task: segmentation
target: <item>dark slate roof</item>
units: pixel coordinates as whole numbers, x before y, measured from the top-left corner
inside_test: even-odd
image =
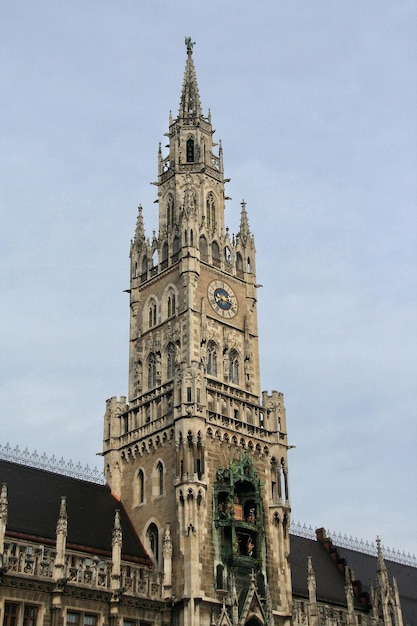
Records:
[[[396,579],[399,591],[404,624],[417,625],[417,568],[396,562],[385,560],[386,565],[390,581],[394,578]],[[361,580],[363,589],[369,591],[370,586],[369,582],[374,580],[376,576],[377,562],[377,557],[352,550],[343,548],[338,548],[338,552],[340,557],[345,559],[349,567],[354,571],[356,578]]]
[[[99,553],[103,555],[111,555],[113,526],[116,509],[120,510],[123,539],[122,553],[124,558],[150,564],[150,560],[121,503],[112,494],[108,486],[101,485],[3,460],[0,460],[0,484],[6,483],[8,487],[8,513],[7,532],[16,536],[27,537],[32,536],[35,540],[55,543],[56,536],[56,526],[60,508],[61,496],[65,496],[68,520],[67,546]]]
[[[291,549],[290,560],[292,575],[293,592],[296,597],[308,598],[307,575],[307,562],[308,556],[312,556],[312,564],[316,579],[318,601],[336,603],[346,606],[346,601],[344,589],[344,576],[325,548],[318,541],[291,535]],[[417,568],[407,565],[385,560],[390,582],[395,578],[397,582],[399,591],[404,624],[417,625]],[[375,556],[336,546],[338,557],[345,560],[348,567],[354,572],[355,578],[361,582],[362,590],[369,592],[370,588],[370,581],[374,583],[377,573],[377,560]],[[357,607],[362,606],[357,602]]]
[[[319,542],[309,539],[291,535],[291,544],[290,560],[292,576],[293,591],[294,595],[308,598],[307,575],[307,562],[308,556],[312,556],[312,564],[316,580],[317,597],[319,601],[334,603],[341,605],[346,606],[346,597],[344,588],[345,580],[344,575],[339,569],[324,548]]]

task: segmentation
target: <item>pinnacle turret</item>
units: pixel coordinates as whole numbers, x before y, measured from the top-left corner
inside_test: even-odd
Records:
[[[242,241],[246,243],[247,240],[250,235],[249,223],[246,208],[246,202],[242,199],[241,206],[240,229],[239,233],[241,238],[242,238]]]
[[[137,244],[145,239],[145,232],[143,216],[143,212],[142,205],[138,205],[138,214],[135,232],[134,240]]]

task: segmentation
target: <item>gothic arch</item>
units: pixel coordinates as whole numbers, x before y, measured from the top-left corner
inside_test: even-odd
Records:
[[[156,563],[160,562],[160,532],[159,525],[155,519],[151,518],[145,527],[144,531],[143,542],[147,549],[150,555]]]
[[[207,195],[206,202],[206,220],[207,228],[214,229],[216,221],[216,206],[214,194],[210,191]]]
[[[174,222],[174,206],[175,208],[174,199],[172,195],[173,194],[169,194],[167,199],[166,206],[166,219],[167,225],[168,227],[173,226]]]
[[[164,290],[163,301],[163,314],[165,318],[173,317],[177,314],[178,300],[178,290],[174,284],[170,283]]]
[[[217,241],[213,241],[212,244],[212,257],[213,265],[220,267],[220,249],[218,244]]]
[[[199,239],[199,244],[200,254],[203,260],[207,260],[208,252],[208,243],[206,237],[202,234]]]
[[[210,340],[208,343],[206,353],[206,371],[208,375],[216,377],[218,376],[219,350],[219,348],[214,340]]]
[[[142,258],[141,265],[141,274],[142,276],[147,274],[148,266],[148,259],[146,254],[144,254]]]
[[[133,502],[135,506],[139,506],[146,503],[146,476],[144,468],[140,467],[138,471],[136,472],[134,481],[133,482]]]
[[[187,138],[186,145],[186,162],[189,163],[193,163],[195,160],[195,146],[194,139],[191,135]]]
[[[175,371],[176,349],[174,342],[169,342],[166,349],[165,353],[166,357],[166,378],[169,379],[173,378],[175,375]]]
[[[150,329],[157,325],[158,321],[158,301],[156,296],[152,295],[148,297],[143,308],[143,325],[145,329]]]
[[[239,385],[240,377],[240,358],[236,349],[231,349],[229,357],[229,382],[236,385]]]
[[[166,470],[163,461],[159,458],[155,463],[152,472],[152,497],[155,498],[164,495],[165,491],[165,476]]]
[[[147,377],[148,389],[151,389],[157,385],[157,359],[155,354],[152,352],[148,355],[147,364]]]

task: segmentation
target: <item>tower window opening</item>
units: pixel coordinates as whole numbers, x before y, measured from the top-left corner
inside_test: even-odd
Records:
[[[152,301],[149,307],[148,316],[148,324],[149,328],[151,328],[156,325],[157,321],[157,306],[155,301]]]
[[[155,249],[152,255],[152,267],[154,268],[158,266],[158,251],[159,250]]]
[[[158,487],[158,493],[159,495],[163,495],[164,491],[164,470],[163,465],[161,461],[159,461],[157,465],[157,469]]]
[[[139,503],[141,504],[143,503],[145,499],[144,492],[144,473],[142,469],[140,469],[138,473],[138,485],[139,499]]]
[[[220,252],[219,247],[216,241],[215,240],[212,244],[212,261],[214,266],[219,267],[220,267]]]
[[[192,400],[192,389],[191,387],[187,387],[187,402],[191,402]]]
[[[212,192],[209,192],[206,202],[206,219],[207,227],[210,228],[208,227],[214,228],[215,226],[216,214],[215,205],[215,201],[214,196]]]
[[[230,355],[229,366],[229,382],[233,384],[239,384],[239,360],[237,352],[233,350]]]
[[[211,341],[208,346],[207,351],[207,374],[213,376],[217,376],[217,352],[215,344]]]
[[[172,197],[171,196],[168,200],[167,205],[167,224],[168,226],[172,226],[174,222],[174,202]]]
[[[175,373],[175,346],[171,343],[170,343],[167,350],[167,378],[173,378]]]
[[[155,354],[151,353],[148,358],[148,388],[150,389],[156,386],[157,382],[157,364]]]
[[[194,151],[195,153],[194,146],[194,141],[192,138],[188,138],[186,144],[186,159],[187,163],[193,163],[194,161]]]
[[[147,538],[148,546],[154,557],[158,562],[159,546],[159,535],[158,530],[155,524],[151,523],[148,528],[147,533]]]
[[[169,296],[168,295],[167,307],[167,311],[168,317],[171,317],[175,315],[176,309],[176,301],[175,292],[171,292]]]
[[[168,244],[166,243],[164,243],[162,250],[162,267],[163,269],[167,267],[168,263]]]

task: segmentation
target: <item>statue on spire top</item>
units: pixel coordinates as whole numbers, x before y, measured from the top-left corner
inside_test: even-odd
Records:
[[[187,49],[187,53],[192,55],[193,47],[195,44],[196,43],[192,41],[191,37],[185,37],[185,44]]]

